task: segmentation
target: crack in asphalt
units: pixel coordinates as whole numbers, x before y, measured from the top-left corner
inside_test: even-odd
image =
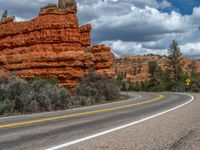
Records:
[[[191,138],[195,135],[196,131],[196,129],[192,129],[194,130],[189,130],[186,134],[182,136],[176,141],[171,145],[169,150],[180,150],[185,146],[187,142],[191,140]]]

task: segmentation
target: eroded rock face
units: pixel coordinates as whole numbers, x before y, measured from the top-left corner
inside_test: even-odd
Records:
[[[114,55],[111,51],[110,47],[106,47],[105,45],[94,45],[91,50],[91,52],[93,55],[95,59],[95,63],[93,64],[95,64],[96,72],[101,75],[103,76],[107,76],[111,77],[115,75],[115,72],[113,68],[113,63],[115,59]]]
[[[195,73],[200,74],[200,60],[198,60],[194,62],[194,69]]]
[[[39,16],[33,20],[21,22],[11,22],[0,25],[0,75],[7,75],[10,73],[14,73],[20,77],[28,79],[37,76],[42,76],[47,78],[52,77],[57,77],[60,81],[60,86],[68,86],[69,88],[73,88],[78,85],[79,79],[87,73],[87,69],[91,67],[96,67],[98,72],[112,76],[113,74],[112,66],[114,62],[114,56],[109,48],[103,45],[91,47],[90,38],[90,32],[92,28],[90,24],[79,27],[78,19],[76,15],[76,10],[70,6],[75,2],[68,0],[66,4],[67,9],[58,7],[54,4],[49,4],[41,9]]]
[[[148,62],[152,61],[156,61],[161,68],[163,70],[167,69],[167,58],[164,56],[127,56],[129,57],[124,57],[120,59],[117,60],[115,64],[115,70],[116,74],[121,75],[122,75],[125,81],[129,81],[134,83],[139,82],[139,83],[141,82],[148,81],[150,76],[148,72],[149,68],[148,66]],[[191,59],[184,57],[183,58],[181,63],[183,71],[184,72],[189,75],[190,75],[192,71],[192,67],[194,64],[194,69],[193,71],[200,74],[200,61],[192,61]]]

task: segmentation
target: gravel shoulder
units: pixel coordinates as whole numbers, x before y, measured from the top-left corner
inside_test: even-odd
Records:
[[[65,148],[71,150],[166,150],[200,150],[200,94],[191,94],[196,98],[193,102],[181,108],[174,111],[158,117],[136,125],[122,130],[105,135],[94,139],[90,140]]]

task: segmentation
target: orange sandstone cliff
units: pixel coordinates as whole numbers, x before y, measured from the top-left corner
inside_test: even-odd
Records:
[[[95,67],[97,73],[103,75],[114,76],[114,71],[112,68],[114,61],[114,56],[110,48],[103,45],[95,45],[91,48],[90,37],[90,33],[92,28],[90,24],[79,27],[78,19],[76,14],[77,10],[76,2],[70,3],[70,4],[59,1],[59,5],[53,4],[49,4],[41,9],[38,17],[34,18],[33,20],[20,22],[14,22],[14,17],[7,17],[7,10],[4,14],[0,23],[0,75],[9,76],[12,72],[23,78],[28,79],[37,76],[42,76],[46,78],[53,77],[57,77],[60,81],[60,86],[68,86],[69,88],[73,88],[78,85],[80,78],[87,73],[87,69],[91,67]]]
[[[117,60],[116,59],[115,68],[114,66],[116,74],[121,75],[122,75],[125,81],[129,81],[134,83],[139,82],[148,81],[150,76],[148,72],[149,69],[148,64],[151,61],[156,61],[162,70],[165,70],[167,67],[167,58],[164,56],[157,56],[152,55],[148,56],[129,56],[123,57]],[[190,75],[193,70],[196,73],[200,74],[200,61],[192,61],[191,59],[184,57],[183,56],[181,63],[184,74],[185,73],[189,75]]]
[[[200,60],[198,60],[194,62],[194,69],[195,73],[200,74]]]

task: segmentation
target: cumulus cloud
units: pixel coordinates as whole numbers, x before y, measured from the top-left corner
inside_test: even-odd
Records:
[[[94,19],[91,23],[93,24],[95,31],[94,35],[94,39],[98,41],[107,40],[112,40],[133,41],[144,42],[149,41],[153,41],[157,40],[161,38],[167,34],[174,33],[180,33],[185,32],[186,28],[189,27],[188,23],[182,18],[180,14],[173,12],[170,14],[164,13],[160,13],[157,9],[153,8],[151,8],[147,6],[143,9],[138,8],[134,6],[131,6],[131,10],[129,13],[118,15],[114,15],[110,16],[109,14],[101,16],[100,18]]]
[[[139,42],[127,42],[118,40],[116,41],[103,41],[103,43],[105,43],[109,45],[113,48],[114,52],[117,57],[129,55],[131,56],[138,55],[145,55],[150,54],[161,55],[165,55],[167,54],[167,50],[165,49],[152,49],[146,48]]]
[[[165,8],[172,7],[172,4],[166,0],[163,0],[160,4],[160,8],[164,9]]]
[[[81,18],[85,18],[85,16],[90,16],[88,19],[80,19],[92,23],[94,29],[92,34],[92,38],[94,43],[104,41],[113,48],[114,52],[118,55],[135,55],[148,53],[161,54],[166,54],[166,50],[173,39],[175,39],[179,41],[181,45],[188,44],[186,43],[196,42],[200,41],[199,37],[200,13],[200,7],[194,8],[192,15],[181,15],[180,13],[173,11],[169,13],[164,13],[159,11],[158,8],[163,8],[172,7],[172,4],[166,0],[164,0],[159,3],[156,1],[136,1],[124,0],[116,1],[108,0],[106,1],[97,1],[97,3],[92,5],[87,2],[80,4],[80,14]],[[187,50],[184,50],[184,54],[189,55],[190,49],[187,48]],[[91,14],[93,15],[86,15]],[[197,52],[198,50],[194,51]]]
[[[200,56],[200,42],[196,42],[198,43],[188,43],[181,46],[182,51],[184,55],[187,55],[195,58],[199,58]]]

